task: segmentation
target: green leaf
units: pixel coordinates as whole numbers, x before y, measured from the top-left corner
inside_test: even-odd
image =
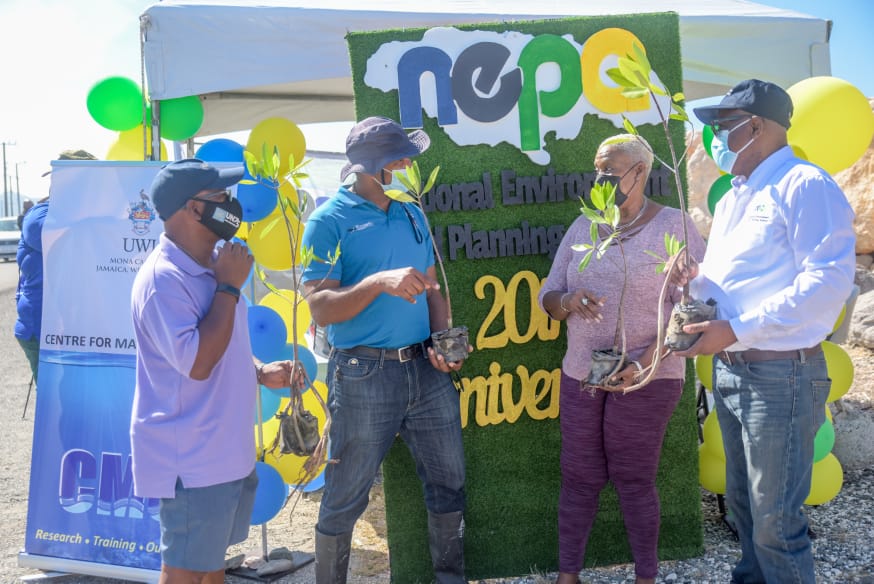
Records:
[[[238,184],[245,185],[249,185],[258,184],[257,181],[249,179],[241,179]]]
[[[658,254],[652,251],[648,250],[644,250],[644,253],[651,256],[652,257],[661,261],[665,259],[664,258]]]
[[[632,89],[626,89],[621,92],[622,96],[628,99],[635,99],[643,97],[649,94],[649,89],[630,88]]]
[[[640,65],[647,78],[652,70],[651,65],[642,47],[636,43],[633,43],[632,46],[636,59],[636,60]]]
[[[661,274],[665,271],[666,265],[664,262],[659,264],[655,267],[655,271],[657,274]]]
[[[653,92],[654,93],[658,95],[667,96],[668,94],[666,90],[661,86],[654,84],[650,84],[650,88]]]
[[[608,224],[615,228],[618,223],[619,217],[619,210],[617,206],[613,205],[614,206],[607,207],[604,212],[604,217],[607,223]]]
[[[437,178],[440,168],[440,166],[438,166],[433,169],[423,190],[423,194],[429,192],[433,187],[436,182]]]
[[[404,174],[398,174],[398,178],[401,183],[406,189],[408,193],[416,194],[418,185],[414,184],[409,177]]]
[[[257,160],[254,154],[253,154],[247,150],[244,150],[243,155],[244,155],[244,159],[248,173],[253,177],[257,176]]]
[[[627,133],[634,135],[638,135],[638,131],[632,122],[627,118],[623,114],[623,126]]]
[[[605,222],[604,218],[596,211],[587,207],[581,209],[584,216],[588,219],[594,224],[604,224]]]
[[[407,193],[396,189],[385,191],[385,195],[394,200],[405,203],[414,202],[416,201],[416,198]]]
[[[301,266],[305,269],[314,261],[315,257],[314,251],[312,246],[302,246],[299,253],[300,261]]]
[[[593,251],[589,250],[584,256],[580,262],[578,268],[578,272],[583,272],[589,264],[591,260]]]
[[[619,68],[611,68],[606,71],[607,76],[617,84],[621,87],[634,87],[634,83],[628,80],[622,73]]]
[[[590,244],[586,243],[587,244],[572,244],[571,247],[574,251],[583,251],[587,250],[594,249],[594,246]]]
[[[676,92],[672,97],[672,101],[677,102],[685,101],[685,97],[683,93],[681,92]]]
[[[271,159],[271,165],[273,170],[270,176],[275,177],[280,167],[280,157],[278,147],[274,145],[274,150]]]
[[[593,242],[597,241],[598,237],[598,224],[594,222],[590,222],[590,238]]]
[[[591,202],[595,209],[602,210],[605,208],[605,190],[613,185],[604,185],[594,184],[590,193]]]
[[[418,193],[418,190],[421,186],[421,176],[418,165],[418,161],[413,161],[411,166],[407,168],[407,175],[411,182],[414,186],[414,188],[410,189],[413,193],[414,192]]]
[[[620,72],[632,83],[626,87],[633,88],[645,88],[647,84],[647,80],[642,75],[640,66],[629,58],[619,57],[618,62]]]

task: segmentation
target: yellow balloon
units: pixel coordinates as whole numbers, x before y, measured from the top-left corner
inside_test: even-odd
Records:
[[[702,427],[703,439],[703,446],[705,446],[709,453],[714,455],[724,461],[725,459],[724,445],[715,409],[711,410],[706,417]]]
[[[280,176],[284,176],[289,170],[289,155],[293,155],[296,164],[300,163],[304,158],[306,147],[304,135],[297,125],[285,118],[273,117],[261,121],[251,131],[245,148],[259,159],[262,159],[262,148],[266,146],[267,154],[271,156],[276,146],[279,150]]]
[[[820,166],[832,175],[851,166],[866,152],[874,134],[874,114],[868,100],[860,90],[847,81],[835,77],[821,76],[805,79],[793,85],[787,91],[793,100],[794,110],[788,135],[789,143],[801,149],[807,156],[807,160]]]
[[[854,376],[854,367],[851,359],[847,352],[839,345],[828,341],[822,341],[822,348],[826,362],[828,374],[831,381],[831,388],[826,402],[832,402],[844,396],[848,391],[852,384]]]
[[[269,418],[264,420],[260,427],[261,435],[259,439],[259,426],[256,423],[254,427],[256,446],[256,456],[259,460],[262,449],[258,447],[259,440],[263,440],[264,449],[269,449],[273,443],[279,428],[279,421],[274,415]],[[280,400],[280,406],[278,411],[282,410],[288,402],[288,398],[284,398],[285,401]]]
[[[308,458],[290,454],[282,454],[278,447],[274,452],[265,454],[264,461],[278,471],[286,483],[293,486],[297,485],[303,478],[303,466]],[[317,418],[320,434],[324,429],[326,418],[325,412],[313,391],[318,391],[323,401],[327,402],[328,387],[320,381],[313,382],[313,388],[303,394],[303,406]],[[283,411],[289,402],[289,398],[283,398],[279,412]],[[324,468],[324,463],[318,469],[313,478],[318,477]],[[264,442],[269,446],[272,442]]]
[[[256,262],[270,270],[287,270],[299,261],[299,256],[303,226],[289,211],[285,214],[290,224],[291,237],[289,234],[289,229],[281,216],[265,219],[255,223],[250,227],[247,242]],[[294,253],[292,256],[292,244],[294,244]]]
[[[248,239],[249,228],[252,223],[245,222],[241,222],[240,226],[238,230],[234,236],[244,241]]]
[[[286,343],[297,343],[306,346],[304,336],[311,322],[311,314],[307,303],[302,296],[291,290],[279,290],[278,293],[269,292],[259,301],[260,305],[270,307],[280,315],[285,323],[288,333]],[[295,338],[294,320],[295,310],[297,315],[296,324],[297,338]]]
[[[809,160],[806,153],[802,148],[793,144],[789,144],[795,156],[804,160]]]
[[[718,457],[710,453],[702,444],[699,448],[699,481],[702,487],[716,494],[725,494],[726,488],[726,462]]]
[[[846,303],[842,308],[840,313],[831,332],[834,333],[842,324],[846,315]]]
[[[830,453],[821,460],[813,464],[811,484],[810,492],[804,503],[808,505],[821,505],[831,500],[840,492],[843,482],[843,471],[840,463],[833,453]]]
[[[137,161],[148,160],[152,153],[151,134],[151,126],[145,128],[147,145],[147,154],[143,156],[143,136],[144,126],[141,124],[136,127],[127,131],[118,132],[118,136],[116,140],[110,147],[106,155],[106,160],[127,161]],[[164,161],[168,159],[165,145],[162,140],[160,150],[160,159]]]
[[[713,355],[699,355],[694,358],[695,371],[699,381],[706,390],[710,391],[712,383],[713,359]]]

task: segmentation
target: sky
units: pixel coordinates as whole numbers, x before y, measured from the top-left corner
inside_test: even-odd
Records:
[[[50,168],[50,162],[64,149],[84,149],[103,159],[118,134],[98,125],[87,112],[86,98],[93,85],[107,77],[123,76],[142,84],[139,39],[139,16],[156,0],[90,0],[79,2],[64,0],[0,0],[0,142],[6,143],[6,172],[11,214],[18,214],[16,192],[37,200],[47,194],[49,181],[40,176]],[[832,75],[847,80],[869,97],[874,97],[874,64],[871,34],[874,29],[874,1],[866,0],[764,0],[758,3],[794,10],[834,21],[831,42]],[[0,215],[6,214],[3,187],[0,183]],[[227,31],[229,42],[233,39],[232,31]]]

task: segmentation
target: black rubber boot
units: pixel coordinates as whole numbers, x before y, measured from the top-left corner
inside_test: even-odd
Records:
[[[351,544],[352,532],[345,533],[335,536],[324,535],[315,529],[315,570],[316,584],[346,584]]]
[[[440,514],[429,513],[428,521],[429,531],[429,546],[437,584],[467,584],[464,575],[464,547],[463,540],[464,526],[463,513],[459,512]]]

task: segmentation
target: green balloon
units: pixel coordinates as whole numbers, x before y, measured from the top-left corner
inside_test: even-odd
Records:
[[[126,131],[137,127],[142,121],[143,93],[135,81],[122,77],[109,77],[95,84],[90,90],[87,96],[87,109],[94,120],[103,127],[115,131]]]
[[[714,214],[716,205],[723,196],[727,192],[731,189],[731,181],[734,177],[729,174],[718,177],[709,190],[707,202],[711,215]]]
[[[834,446],[835,442],[835,432],[833,424],[830,420],[826,419],[815,435],[814,444],[814,463],[824,459],[830,453]]]
[[[180,98],[169,99],[160,102],[160,133],[161,137],[169,140],[178,141],[186,140],[195,135],[202,125],[204,113],[202,104],[198,96],[188,96]]]
[[[704,147],[707,154],[712,158],[712,141],[714,137],[711,125],[704,125],[702,132],[702,142]]]

